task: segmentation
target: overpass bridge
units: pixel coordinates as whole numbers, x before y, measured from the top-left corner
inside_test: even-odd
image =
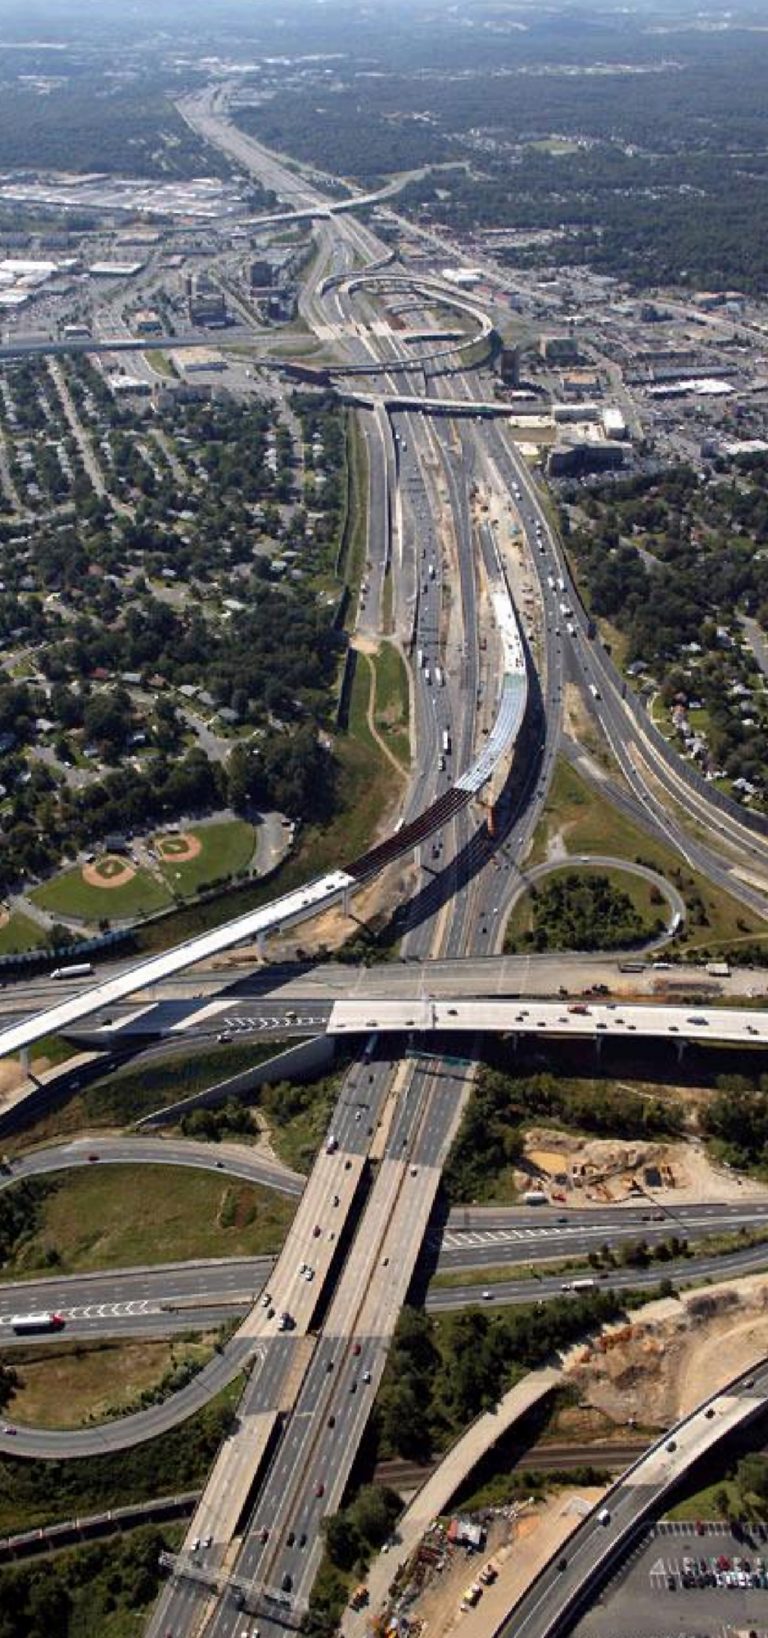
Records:
[[[0,1030],[0,1056],[23,1051],[46,1034],[67,1032],[95,1011],[111,1008],[130,996],[243,942],[262,942],[270,933],[279,933],[341,902],[346,908],[356,891],[393,861],[408,854],[448,822],[475,798],[515,743],[524,721],[528,696],[528,670],[523,638],[499,556],[490,584],[490,597],[501,643],[503,667],[498,711],[492,729],[475,759],[454,784],[411,821],[353,861],[312,880],[293,891],[189,940],[158,956],[149,957],[43,1011]]]
[[[543,1569],[491,1638],[558,1638],[571,1628],[591,1597],[618,1564],[640,1527],[657,1514],[669,1495],[695,1465],[765,1413],[768,1403],[768,1362],[764,1361],[707,1399],[660,1438],[618,1480]]]
[[[308,1010],[307,1003],[280,1001],[275,994],[249,998],[227,994],[188,1001],[148,1003],[106,1025],[64,1032],[85,1049],[111,1051],[116,1047],[197,1039],[223,1031],[229,1036],[271,1036],[277,1045],[287,1035],[354,1039],[371,1034],[409,1036],[430,1050],[439,1036],[441,1051],[454,1038],[458,1052],[464,1050],[466,1040],[479,1034],[524,1039],[591,1041],[599,1045],[604,1040],[668,1041],[681,1054],[686,1044],[750,1047],[756,1051],[768,1047],[768,1017],[764,1011],[743,1007],[637,1002],[538,1000],[531,997],[412,997],[314,1000]],[[350,972],[350,989],[356,985],[357,973]]]

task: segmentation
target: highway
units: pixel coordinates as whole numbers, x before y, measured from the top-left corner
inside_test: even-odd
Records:
[[[526,1302],[561,1295],[571,1273],[537,1273],[537,1265],[565,1259],[583,1263],[607,1243],[614,1249],[641,1239],[650,1247],[673,1236],[692,1245],[713,1236],[768,1231],[768,1202],[737,1205],[681,1207],[669,1212],[628,1204],[618,1208],[554,1213],[515,1207],[494,1214],[496,1227],[426,1229],[425,1246],[430,1269],[453,1276],[488,1269],[494,1303]],[[36,1348],[69,1340],[168,1334],[186,1329],[216,1328],[230,1317],[244,1314],[268,1285],[276,1260],[274,1255],[171,1263],[16,1280],[0,1285],[0,1346],[4,1349],[29,1345],[29,1338],[12,1334],[11,1316],[31,1312],[58,1312],[66,1321],[66,1333],[43,1333],[33,1339]],[[697,1255],[641,1267],[595,1272],[595,1281],[606,1279],[612,1289],[626,1289],[670,1277],[679,1282],[753,1271],[768,1264],[768,1243],[714,1255]],[[484,1300],[485,1287],[470,1278],[452,1286],[431,1285],[426,1298],[427,1309],[438,1311]],[[513,1270],[517,1265],[526,1270],[525,1276],[498,1278],[498,1269]]]
[[[11,1159],[0,1176],[0,1191],[20,1179],[99,1164],[156,1164],[222,1171],[297,1198],[301,1196],[307,1180],[278,1161],[240,1144],[224,1143],[217,1145],[184,1139],[99,1135],[73,1139],[66,1143],[32,1151]]]
[[[402,830],[370,853],[235,921],[65,999],[49,1010],[0,1030],[0,1052],[17,1051],[48,1032],[62,1030],[246,939],[257,941],[349,898],[372,875],[420,850],[420,885],[409,906],[405,953],[465,956],[496,948],[517,883],[517,863],[538,818],[557,753],[565,677],[578,672],[583,634],[564,640],[545,568],[560,562],[527,469],[497,426],[454,425],[450,403],[474,396],[461,371],[466,343],[417,360],[375,316],[372,298],[407,287],[428,306],[439,292],[397,272],[337,281],[356,256],[371,262],[389,255],[371,232],[353,221],[351,210],[332,219],[339,252],[328,286],[307,293],[305,310],[319,337],[344,349],[343,368],[383,379],[386,393],[396,373],[414,388],[413,403],[370,432],[371,554],[370,630],[383,618],[385,578],[390,575],[395,632],[417,662],[413,667],[417,763]],[[301,1197],[285,1248],[270,1274],[266,1301],[255,1305],[215,1366],[223,1372],[253,1362],[234,1434],[220,1453],[149,1631],[205,1631],[226,1638],[240,1629],[242,1601],[268,1631],[302,1616],[319,1561],[321,1518],[338,1507],[382,1371],[388,1343],[427,1228],[442,1167],[469,1092],[472,1074],[437,1058],[393,1057],[402,1034],[470,1037],[482,1030],[595,1039],[639,1036],[761,1044],[764,1029],[753,1010],[598,1003],[571,1010],[565,1001],[469,1000],[422,995],[417,998],[335,999],[327,1026],[332,1034],[381,1038],[380,1057],[365,1049],[333,1114],[331,1133]],[[489,524],[478,524],[468,502],[473,473],[518,505],[543,609],[539,683],[535,680],[504,564]],[[218,116],[219,92],[189,100],[186,117],[301,210],[331,217],[322,195]],[[584,677],[599,677],[607,704],[601,716],[635,795],[646,803],[655,827],[669,836],[669,824],[623,741],[645,746],[647,736],[616,695],[616,683],[599,658]],[[497,807],[497,827],[471,817],[470,804],[508,763],[529,704],[531,737]],[[207,1028],[269,1029],[264,1008],[244,1013],[241,998],[207,1006]],[[719,820],[721,836],[743,859],[749,854],[748,828],[728,813]],[[418,378],[446,412],[430,426],[419,411]],[[511,1280],[494,1297],[521,1301],[539,1282]],[[562,1243],[543,1225],[509,1231],[544,1244]],[[766,906],[759,888],[740,880],[741,902]],[[440,359],[456,372],[450,385],[424,371]],[[483,1258],[499,1258],[501,1241],[486,1238],[478,1248]],[[443,1288],[444,1301],[467,1301],[466,1287]],[[568,1252],[592,1232],[576,1223]],[[143,1323],[150,1315],[96,1316]],[[135,1283],[128,1302],[150,1301]],[[722,879],[732,872],[711,853]],[[697,790],[698,813],[710,810]],[[507,859],[492,856],[506,842]]]
[[[301,1618],[319,1559],[318,1526],[323,1515],[338,1505],[419,1243],[443,1155],[467,1090],[436,1061],[415,1067],[406,1060],[391,1082],[393,1130],[406,1123],[400,1147],[388,1165],[387,1145],[316,1343],[290,1399],[290,1412],[271,1460],[262,1469],[234,1565],[228,1551],[235,1509],[223,1503],[225,1477],[242,1472],[240,1460],[224,1457],[191,1529],[212,1542],[202,1563],[190,1535],[175,1566],[176,1577],[150,1628],[154,1635],[172,1615],[172,1626],[227,1635],[237,1632],[243,1604],[268,1631]],[[374,600],[381,599],[381,574],[392,573],[394,619],[402,641],[417,652],[413,673],[418,759],[406,820],[447,788],[442,820],[413,838],[421,844],[434,834],[427,871],[437,862],[443,879],[435,893],[428,882],[410,910],[406,947],[464,955],[493,946],[501,931],[504,900],[513,883],[476,886],[494,850],[469,829],[467,807],[451,807],[448,759],[474,757],[466,787],[476,794],[480,769],[492,775],[500,757],[482,754],[483,729],[493,744],[493,731],[482,703],[489,686],[496,698],[499,723],[510,705],[499,677],[508,664],[509,640],[494,592],[495,576],[505,581],[490,535],[470,522],[466,494],[470,471],[481,454],[471,432],[456,445],[450,420],[442,418],[428,431],[422,418],[408,414],[395,428],[399,484],[393,512],[391,482],[376,487],[386,498],[391,545],[382,551]],[[305,309],[323,339],[348,348],[363,373],[388,375],[397,370],[413,381],[425,362],[402,357],[402,345],[380,325],[374,334],[361,283],[332,279],[325,322],[315,297]],[[567,659],[550,620],[544,659],[543,733],[523,779],[524,793],[515,790],[507,811],[515,858],[537,820],[556,753]],[[282,192],[280,162],[218,117],[216,97],[202,95],[195,114],[207,136]],[[436,1002],[426,999],[393,1010],[343,1002],[333,1010],[331,1029],[383,1031],[392,1023],[408,1031],[434,1024]],[[569,1032],[568,1017],[579,1017],[584,1035],[597,1035],[598,1027],[630,1033],[633,1018],[569,1013],[536,1016],[534,1026]],[[370,261],[383,253],[373,235],[344,218],[350,246]],[[476,673],[472,697],[467,688],[467,671],[447,663],[457,637]],[[491,615],[485,666],[476,654],[481,598]],[[483,1015],[480,1007],[462,1013],[446,1005],[442,1016],[469,1031]],[[434,523],[425,541],[418,538],[421,485]],[[529,547],[534,560],[541,549],[535,511],[531,514]],[[299,195],[307,190],[284,178],[298,207],[319,202]],[[438,706],[431,657],[446,675]],[[505,445],[496,439],[493,464],[500,473]],[[387,848],[373,853],[384,865],[398,855]],[[675,1032],[674,1019],[663,1013],[656,1021]],[[382,436],[382,459],[389,463],[392,451]],[[686,1031],[707,1029],[685,1016]],[[411,850],[408,823],[400,856]],[[251,1477],[260,1465],[250,1456]]]
[[[640,1523],[657,1513],[673,1488],[699,1458],[728,1439],[734,1432],[762,1416],[768,1404],[768,1364],[764,1363],[706,1401],[666,1433],[626,1471],[536,1579],[527,1594],[515,1604],[508,1622],[498,1629],[501,1638],[552,1638],[566,1632],[612,1565],[617,1563]],[[608,1522],[601,1522],[604,1509],[608,1512]]]
[[[685,1041],[732,1043],[747,1046],[764,1046],[768,1040],[768,1021],[764,1013],[753,1009],[729,1007],[713,1008],[699,1002],[682,1005],[637,1004],[633,1003],[541,1001],[529,997],[524,1001],[497,997],[494,1001],[456,998],[454,1006],[445,999],[398,1001],[347,1000],[335,1002],[327,1028],[330,1035],[354,1036],[368,1029],[390,1032],[411,1032],[427,1037],[437,1034],[448,1036],[481,1033],[528,1036],[547,1030],[549,1036],[599,1040],[625,1039],[631,1035],[639,1040],[669,1039],[682,1045]]]

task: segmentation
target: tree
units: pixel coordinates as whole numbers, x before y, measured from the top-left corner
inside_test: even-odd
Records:
[[[356,1525],[346,1513],[339,1513],[328,1517],[323,1521],[322,1528],[327,1551],[333,1563],[341,1570],[351,1570],[360,1557],[362,1549],[362,1541]]]

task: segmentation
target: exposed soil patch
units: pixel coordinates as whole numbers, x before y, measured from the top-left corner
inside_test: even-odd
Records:
[[[91,887],[109,890],[125,886],[135,877],[136,871],[130,863],[114,855],[109,855],[97,861],[84,865],[81,872],[83,881]]]
[[[154,844],[157,853],[161,860],[176,863],[186,863],[199,856],[202,850],[202,844],[199,838],[190,833],[180,833],[156,838]]]

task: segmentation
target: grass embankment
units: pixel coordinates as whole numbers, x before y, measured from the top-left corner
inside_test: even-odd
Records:
[[[4,1140],[4,1149],[11,1154],[98,1128],[119,1129],[130,1126],[147,1114],[212,1087],[255,1066],[296,1043],[285,1039],[227,1046],[220,1045],[193,1055],[174,1055],[162,1063],[147,1063],[139,1067],[127,1066],[75,1093],[65,1103],[41,1114],[30,1126]],[[248,1141],[249,1134],[238,1135],[238,1141]],[[250,1136],[254,1139],[258,1134],[255,1126]]]
[[[350,593],[346,624],[351,629],[355,624],[359,598],[359,588],[364,575],[367,550],[367,531],[369,475],[367,446],[358,416],[350,411],[346,425],[346,501],[342,532],[342,541],[337,565],[339,577],[347,583]]]
[[[121,1451],[57,1464],[0,1457],[0,1533],[19,1531],[157,1497],[193,1489],[204,1482],[220,1442],[231,1428],[234,1411],[243,1389],[243,1378],[238,1378],[190,1419],[154,1440]]]
[[[409,727],[410,705],[407,669],[399,650],[390,642],[382,642],[379,651],[372,659],[375,676],[375,697],[374,720],[377,731],[406,773],[410,763],[410,740]]]
[[[207,1363],[214,1353],[215,1335],[204,1337],[189,1337],[164,1340],[140,1339],[86,1343],[81,1339],[13,1349],[6,1357],[6,1363],[16,1371],[19,1384],[8,1403],[8,1413],[14,1422],[30,1427],[66,1430],[108,1421],[166,1399]]]
[[[31,892],[30,898],[43,909],[55,916],[81,919],[87,922],[96,922],[105,917],[111,920],[123,920],[150,914],[166,908],[171,902],[171,896],[167,888],[145,870],[137,868],[130,880],[121,885],[110,885],[106,877],[104,886],[93,885],[83,879],[81,867],[77,867],[64,873]]]
[[[369,845],[392,804],[394,779],[392,765],[384,755],[371,732],[368,721],[372,689],[372,668],[368,657],[360,654],[351,692],[348,735],[337,743],[337,753],[342,763],[344,786],[351,793],[354,788],[357,792],[356,807],[348,812],[343,829],[344,839],[342,858],[352,859]]]
[[[7,1280],[59,1272],[65,1273],[190,1259],[265,1254],[279,1251],[295,1212],[295,1201],[266,1188],[186,1167],[114,1165],[99,1165],[37,1180],[8,1240],[0,1279]],[[11,1212],[17,1191],[30,1187],[22,1182],[3,1192],[3,1204]]]
[[[678,888],[686,904],[687,919],[681,935],[672,948],[681,954],[705,947],[711,951],[737,943],[745,938],[768,940],[767,924],[688,866],[672,846],[664,843],[625,816],[564,761],[559,760],[539,825],[534,833],[532,849],[526,863],[533,866],[551,858],[553,848],[563,842],[570,855],[602,854],[648,864]]]

